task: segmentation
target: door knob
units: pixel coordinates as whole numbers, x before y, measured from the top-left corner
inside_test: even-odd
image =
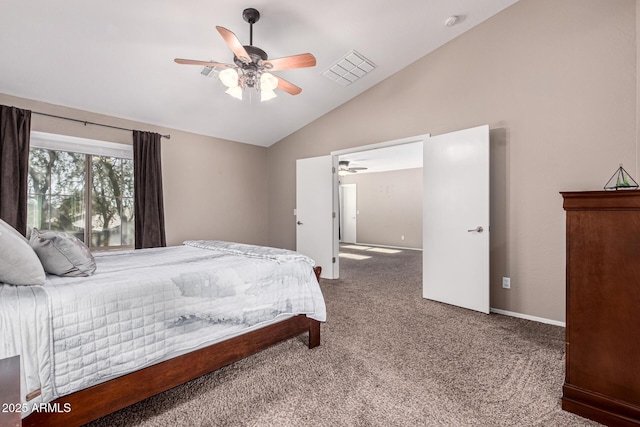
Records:
[[[469,232],[475,232],[482,233],[484,230],[482,226],[477,226],[476,228],[467,230]]]
[[[297,225],[302,225],[304,224],[300,221],[297,221]]]

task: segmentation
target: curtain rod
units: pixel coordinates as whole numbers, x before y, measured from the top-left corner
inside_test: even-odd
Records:
[[[89,121],[70,118],[51,114],[32,111],[32,114],[34,114],[51,117],[61,119],[82,123],[86,126],[88,124],[100,126],[110,128],[133,132],[135,130],[126,128],[109,125],[102,124]],[[170,139],[172,137],[169,135],[161,135],[162,138]]]

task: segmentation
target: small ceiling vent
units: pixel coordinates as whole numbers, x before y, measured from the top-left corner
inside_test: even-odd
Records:
[[[214,70],[214,69],[215,68],[210,66],[206,66],[201,70],[201,74],[206,77],[210,77]]]
[[[336,62],[330,67],[322,73],[326,77],[345,87],[350,85],[375,69],[376,65],[359,53],[354,50],[352,50]]]

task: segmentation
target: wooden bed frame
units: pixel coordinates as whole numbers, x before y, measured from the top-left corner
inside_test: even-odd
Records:
[[[288,319],[166,361],[62,397],[49,403],[48,411],[34,412],[22,420],[22,426],[52,426],[69,427],[80,426],[167,390],[256,353],[272,345],[309,331],[308,348],[313,348],[320,345],[320,322],[300,314]],[[318,280],[322,267],[315,267],[314,271]],[[64,412],[68,405],[70,412]]]

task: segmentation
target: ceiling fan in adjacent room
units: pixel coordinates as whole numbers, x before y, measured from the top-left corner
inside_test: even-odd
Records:
[[[253,8],[248,8],[243,11],[243,19],[250,24],[250,45],[242,45],[234,33],[224,27],[216,26],[216,28],[234,54],[233,64],[193,60],[177,58],[173,61],[179,64],[196,65],[223,68],[218,77],[228,88],[226,93],[238,99],[242,99],[243,89],[252,88],[261,93],[261,101],[269,100],[277,96],[274,90],[278,88],[292,95],[298,95],[303,89],[273,74],[272,71],[311,67],[316,66],[316,59],[312,54],[308,53],[273,59],[269,59],[265,51],[253,45],[253,24],[259,20],[260,16],[259,12]]]
[[[338,164],[338,173],[343,176],[352,173],[356,173],[359,171],[366,170],[369,168],[365,167],[349,167],[350,162],[346,160],[340,160]]]

